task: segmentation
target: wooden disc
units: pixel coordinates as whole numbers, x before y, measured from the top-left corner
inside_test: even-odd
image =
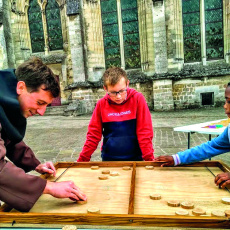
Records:
[[[95,170],[99,169],[99,166],[91,166],[92,171],[93,170]]]
[[[200,216],[201,215],[205,215],[206,213],[206,211],[202,208],[198,207],[192,210],[193,215]]]
[[[189,215],[189,212],[186,210],[179,210],[174,213],[177,215],[183,215],[181,216]]]
[[[76,200],[76,203],[82,205],[87,203],[87,200]]]
[[[102,174],[110,174],[110,170],[104,170],[103,169]]]
[[[118,172],[114,171],[112,172],[110,172],[110,176],[118,176],[120,174]]]
[[[226,197],[228,198],[223,198],[221,199],[222,203],[226,204],[230,204],[230,198]]]
[[[77,227],[73,225],[66,225],[62,227],[62,230],[77,230]]]
[[[223,211],[217,210],[215,210],[211,212],[212,217],[213,216],[220,217],[225,217],[225,213]]]
[[[90,213],[100,213],[100,209],[96,207],[90,207],[92,208],[88,208],[87,212]]]
[[[126,171],[131,170],[131,167],[129,166],[125,166],[121,169],[126,170],[128,170]]]
[[[160,200],[161,199],[161,195],[159,194],[150,194],[150,198],[153,200]]]
[[[171,201],[167,201],[168,206],[175,207],[176,207],[180,206],[180,202],[176,200],[169,200]]]
[[[154,168],[154,166],[151,166],[149,165],[144,167],[148,170],[153,170]]]
[[[107,180],[109,177],[106,175],[100,175],[98,178],[101,180]]]
[[[225,215],[228,217],[230,217],[230,210],[225,210]]]
[[[188,202],[186,201],[181,203],[181,207],[187,209],[193,209],[194,207],[194,203],[192,202]]]

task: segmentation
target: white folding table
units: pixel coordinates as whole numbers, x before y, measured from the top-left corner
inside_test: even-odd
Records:
[[[209,140],[211,140],[211,135],[219,135],[224,131],[227,126],[224,126],[220,128],[204,128],[204,127],[209,125],[213,123],[219,123],[219,122],[227,119],[220,119],[222,120],[218,120],[201,123],[186,126],[176,127],[175,126],[174,131],[183,132],[189,133],[188,134],[188,150],[190,147],[190,135],[194,133],[198,133],[207,134],[209,135]]]

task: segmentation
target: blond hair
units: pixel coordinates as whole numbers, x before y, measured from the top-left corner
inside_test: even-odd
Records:
[[[110,67],[112,68],[108,68],[104,73],[102,79],[103,77],[103,82],[105,87],[107,88],[108,85],[114,86],[115,85],[119,82],[121,78],[124,78],[127,85],[128,79],[127,74],[124,70],[119,67]]]

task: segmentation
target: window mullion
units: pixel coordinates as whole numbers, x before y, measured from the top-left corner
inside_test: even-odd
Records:
[[[47,56],[49,49],[48,37],[47,24],[45,10],[46,5],[43,5],[42,14],[43,29],[44,33],[45,49],[45,53]]]
[[[207,61],[206,52],[206,42],[205,25],[205,5],[204,1],[206,0],[200,0],[200,14],[201,30],[201,49],[202,61],[203,65],[206,65],[206,59]]]
[[[121,68],[125,69],[125,62],[124,47],[123,35],[122,22],[121,8],[121,4],[120,0],[117,0],[117,7],[118,21],[119,37],[120,43],[120,47],[121,63]]]

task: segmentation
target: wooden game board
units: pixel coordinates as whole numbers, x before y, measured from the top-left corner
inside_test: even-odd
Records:
[[[229,172],[230,170],[225,164],[218,161],[205,161],[196,164],[176,167],[160,167],[160,162],[100,162],[78,163],[57,163],[55,166],[57,170],[57,176],[46,178],[52,181],[61,181],[72,180],[88,196],[88,204],[80,205],[67,199],[56,199],[49,195],[42,195],[29,213],[20,213],[13,209],[12,210],[6,205],[2,206],[0,210],[0,223],[9,223],[14,222],[18,223],[51,224],[101,225],[156,226],[166,226],[210,228],[230,228],[230,222],[228,217],[216,217],[211,215],[211,211],[218,210],[223,211],[230,210],[230,205],[221,203],[221,199],[225,197],[230,197],[230,192],[224,189],[219,189],[214,183],[214,176],[222,172]],[[201,216],[194,216],[191,209],[187,209],[190,215],[182,216],[175,215],[175,211],[184,209],[180,207],[171,207],[166,204],[168,200],[188,201],[193,202],[196,207],[202,207],[206,210],[206,214]],[[119,176],[111,176],[106,180],[99,180],[98,177],[104,169],[118,172]],[[93,207],[97,207],[101,210],[99,214],[91,214],[87,213],[87,209]],[[152,193],[160,194],[162,198],[159,200],[153,200],[148,196]],[[148,165],[154,166],[154,170],[148,170],[144,167]],[[94,165],[98,165],[100,169],[94,170],[90,169]],[[123,166],[130,166],[131,170],[123,170]]]

